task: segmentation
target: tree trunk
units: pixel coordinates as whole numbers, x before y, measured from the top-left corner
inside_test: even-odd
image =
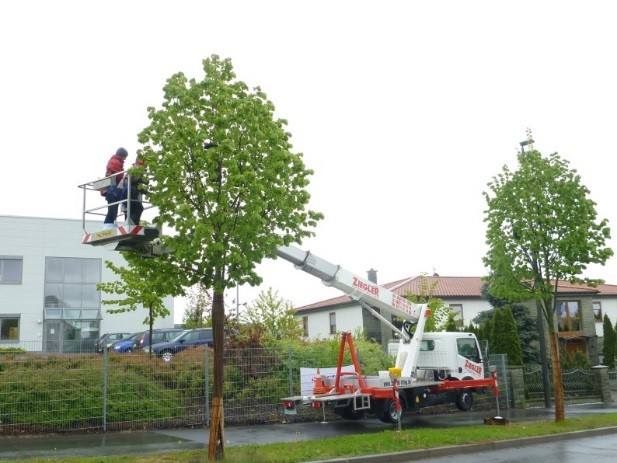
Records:
[[[550,338],[553,373],[554,391],[555,413],[555,420],[556,422],[565,420],[564,391],[559,353],[558,334],[557,332],[550,333]]]
[[[212,313],[213,323],[214,363],[214,394],[212,400],[208,460],[218,460],[224,458],[223,413],[223,383],[224,361],[224,325],[225,321],[224,304],[224,293],[215,291],[213,297]]]

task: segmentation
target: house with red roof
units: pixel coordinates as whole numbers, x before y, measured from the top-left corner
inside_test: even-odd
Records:
[[[588,353],[593,362],[602,352],[603,320],[604,313],[608,315],[614,325],[617,320],[617,285],[604,284],[594,288],[588,286],[571,284],[565,282],[559,284],[557,316],[555,321],[562,344],[569,353],[578,350]],[[297,308],[296,316],[301,319],[305,334],[308,339],[326,338],[344,331],[355,333],[363,330],[369,338],[375,339],[385,347],[393,337],[392,331],[348,295],[341,296],[307,305]],[[430,294],[444,301],[456,314],[456,319],[459,326],[468,326],[480,312],[491,309],[491,304],[482,298],[482,288],[485,281],[480,277],[452,277],[435,275],[431,276],[422,275],[388,283],[383,286],[401,296]],[[376,283],[376,271],[371,271],[368,278]],[[532,315],[536,314],[535,304],[529,303]]]

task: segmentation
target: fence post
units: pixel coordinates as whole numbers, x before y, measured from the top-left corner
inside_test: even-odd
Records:
[[[520,409],[526,409],[525,390],[525,386],[523,374],[523,366],[508,366],[507,372],[509,376],[509,380],[511,385],[512,397],[512,402],[513,408]]]
[[[590,367],[594,373],[596,377],[596,382],[599,386],[598,387],[601,397],[602,402],[612,402],[609,377],[608,371],[608,367],[603,365]]]
[[[293,397],[293,384],[292,369],[293,355],[291,346],[289,346],[288,367],[288,371],[289,391],[289,395]]]
[[[489,365],[496,368],[498,384],[499,384],[499,392],[500,396],[497,400],[502,399],[502,403],[506,406],[509,417],[510,405],[510,386],[507,371],[507,354],[491,354],[489,357]]]
[[[106,431],[106,420],[107,398],[107,393],[108,371],[108,353],[106,343],[103,343],[103,375],[102,398],[103,399],[102,406],[102,420],[103,430]]]
[[[209,349],[207,345],[205,347],[205,360],[204,377],[205,383],[204,387],[205,399],[205,408],[206,416],[205,422],[207,427],[211,426],[210,425],[210,414],[209,391]]]

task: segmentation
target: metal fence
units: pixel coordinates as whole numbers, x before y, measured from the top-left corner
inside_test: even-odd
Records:
[[[208,425],[213,387],[213,353],[212,349],[196,348],[183,351],[168,362],[143,352],[124,354],[82,354],[0,353],[0,434],[101,430],[149,429]],[[338,340],[317,347],[227,349],[224,356],[224,421],[231,425],[277,422],[291,418],[283,414],[281,398],[302,393],[300,376],[301,368],[336,367],[339,348]],[[374,374],[392,359],[376,346],[357,350],[365,374]],[[301,420],[322,419],[322,410],[307,408],[292,419]],[[475,406],[494,406],[494,398],[488,393],[475,396]],[[345,364],[351,364],[351,359],[344,358]],[[334,419],[335,415],[328,413],[328,419]]]
[[[597,378],[592,371],[575,368],[562,370],[562,377],[564,388],[566,398],[591,397],[596,397],[601,395],[601,384],[598,383]],[[523,373],[525,386],[525,394],[530,399],[540,399],[544,398],[543,378],[542,367],[538,365],[525,368]],[[554,379],[552,370],[549,368],[548,375],[549,388],[552,396],[554,389]]]
[[[142,352],[127,354],[80,354],[0,353],[0,434],[9,434],[97,430],[112,430],[198,426],[208,425],[213,384],[213,353],[211,349],[195,348],[180,353],[169,362]],[[335,367],[338,351],[338,341],[318,348],[249,348],[227,349],[224,356],[224,419],[226,424],[251,424],[282,421],[289,418],[283,414],[280,398],[301,393],[300,368]],[[588,373],[579,370],[563,372],[567,391],[584,394],[584,387],[596,387]],[[358,352],[365,373],[372,374],[383,367],[380,363],[387,357],[376,347],[376,352]],[[525,374],[529,396],[542,397],[541,371],[533,370]],[[492,408],[496,402],[489,392],[474,397],[475,406]],[[304,409],[295,419],[321,419],[321,410]]]

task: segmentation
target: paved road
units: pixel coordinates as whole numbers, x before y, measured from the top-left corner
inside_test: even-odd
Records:
[[[475,446],[463,446],[456,449],[442,449],[447,455],[439,456],[440,450],[436,450],[415,454],[409,453],[409,459],[395,459],[400,463],[414,463],[419,462],[442,463],[495,463],[580,463],[591,459],[595,463],[613,463],[617,457],[617,429],[612,429],[613,434],[606,434],[608,430],[600,431],[601,434],[585,431],[580,434],[543,437],[544,442],[540,442],[536,439],[525,439],[509,443],[482,444]],[[370,463],[385,463],[394,460],[387,460],[385,456],[380,460],[374,460]],[[357,460],[353,463],[369,463],[368,459],[364,462]],[[589,434],[591,437],[582,437]],[[396,455],[402,457],[405,455]]]
[[[23,458],[65,456],[115,455],[195,449],[208,445],[209,429],[173,429],[167,430],[128,432],[114,432],[84,435],[16,436],[0,437],[0,460],[13,460]],[[227,446],[281,442],[292,442],[344,435],[378,432],[392,427],[374,419],[365,419],[357,421],[345,421],[275,424],[250,427],[235,427],[229,426],[225,428],[225,440]],[[415,415],[403,420],[402,429],[419,427],[438,428],[480,424],[494,412],[456,412],[440,415]],[[513,422],[554,419],[554,409],[537,408],[521,410],[502,410],[501,415]],[[566,406],[566,417],[594,414],[617,413],[617,402]],[[452,459],[444,461],[461,463],[470,461],[467,452],[488,451],[489,461],[531,461],[527,460],[496,460],[495,447],[466,447],[463,460]],[[434,450],[413,453],[413,462],[422,458],[441,456]],[[372,456],[369,462],[391,462],[388,456]],[[500,451],[506,448],[507,443],[501,443]],[[602,463],[600,459],[596,460],[594,455],[594,463]],[[577,440],[567,445],[575,446]],[[617,440],[612,444],[617,450]],[[567,463],[561,457],[558,462]],[[348,461],[360,462],[359,458]],[[443,452],[452,453],[452,448]],[[586,437],[583,433],[575,437]],[[550,459],[542,463],[550,463]],[[558,448],[563,447],[563,441]]]

